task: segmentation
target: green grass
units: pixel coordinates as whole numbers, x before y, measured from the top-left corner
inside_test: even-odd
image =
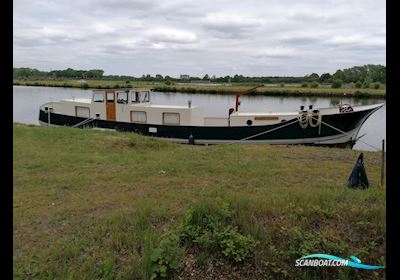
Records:
[[[106,132],[58,127],[43,127],[14,124],[14,278],[20,279],[149,279],[152,264],[151,255],[169,233],[179,234],[185,216],[193,205],[208,207],[206,201],[228,204],[232,212],[231,223],[244,235],[251,235],[258,243],[251,258],[238,264],[220,255],[209,255],[189,245],[185,247],[181,262],[186,265],[173,273],[172,277],[215,279],[230,275],[232,279],[384,279],[384,270],[367,271],[350,268],[295,268],[295,260],[305,254],[318,253],[331,254],[346,258],[355,255],[365,264],[384,265],[386,248],[385,189],[380,187],[380,153],[364,152],[364,161],[370,184],[369,190],[353,190],[346,187],[347,179],[360,152],[342,149],[294,146],[242,145],[191,146],[174,144],[130,133]]]
[[[36,81],[18,80],[14,80],[14,85],[39,86],[64,87],[87,88],[114,88],[137,87],[154,88],[155,91],[168,92],[203,93],[214,94],[235,94],[239,91],[247,90],[255,85],[252,84],[242,84],[210,86],[205,86],[187,83],[188,84],[174,84],[169,86],[164,83],[158,82],[132,82],[128,84],[124,81],[109,81],[89,80],[85,83],[72,80],[59,81],[55,80],[40,80]],[[300,85],[292,85],[288,84],[283,87],[277,85],[258,88],[254,94],[259,95],[282,96],[324,96],[341,97],[345,95],[350,97],[367,98],[381,98],[386,96],[386,89],[376,89],[372,88],[360,89],[353,87],[346,86],[342,88],[331,88],[327,87],[309,88],[305,88]]]

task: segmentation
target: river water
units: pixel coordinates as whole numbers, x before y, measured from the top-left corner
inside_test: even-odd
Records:
[[[90,98],[92,91],[88,90],[72,88],[40,87],[13,86],[13,121],[26,124],[39,124],[38,120],[39,106],[45,103],[53,101],[56,102],[68,98]],[[279,112],[292,111],[298,111],[301,105],[307,106],[312,105],[316,108],[330,107],[335,106],[340,103],[347,103],[353,105],[366,105],[380,103],[384,103],[385,99],[366,99],[331,97],[333,98],[321,97],[286,97],[264,96],[241,96],[241,102],[240,111],[256,112],[275,111]],[[227,117],[229,108],[235,107],[235,95],[168,93],[153,92],[151,96],[151,102],[155,104],[178,105],[186,105],[190,99],[193,106],[204,106],[204,112],[207,117]],[[386,106],[383,107],[370,116],[360,129],[359,136],[365,134],[356,144],[353,149],[361,151],[376,151],[371,145],[380,149],[382,140],[386,138]]]

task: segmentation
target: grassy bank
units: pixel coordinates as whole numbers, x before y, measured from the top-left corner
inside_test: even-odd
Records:
[[[304,268],[295,267],[295,260],[307,254],[324,253],[346,258],[357,256],[364,264],[385,265],[385,189],[378,187],[380,175],[380,153],[364,152],[364,160],[371,187],[367,190],[351,190],[345,185],[359,153],[351,150],[294,146],[246,145],[191,146],[173,144],[134,134],[118,132],[105,132],[58,127],[42,127],[14,124],[14,279],[148,279],[163,272],[174,279],[218,279],[222,278],[239,279],[384,279],[384,270],[369,271],[350,268]]]
[[[50,81],[46,80],[40,81],[34,81],[14,80],[14,85],[39,86],[62,87],[107,89],[108,88],[145,87],[152,88],[156,91],[165,92],[205,93],[212,94],[234,94],[240,91],[248,89],[253,86],[244,84],[236,85],[225,85],[209,86],[189,84],[180,84],[166,85],[165,83],[149,82],[131,82],[127,83],[126,81],[98,81],[88,80],[87,82],[71,81]],[[365,98],[385,98],[386,94],[386,89],[358,88],[353,87],[333,88],[324,87],[312,88],[302,87],[298,85],[292,85],[288,84],[283,87],[277,86],[271,86],[259,88],[254,94],[260,95],[279,96],[322,96],[343,97],[344,95],[352,97]]]

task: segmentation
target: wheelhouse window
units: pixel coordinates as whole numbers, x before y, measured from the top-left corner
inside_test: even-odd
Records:
[[[142,111],[131,111],[131,122],[144,123],[148,122],[147,121],[147,116],[146,112]]]
[[[102,102],[100,103],[104,102],[104,94],[102,93],[95,93],[93,96],[93,101],[96,102]]]
[[[180,123],[180,117],[179,113],[163,113],[163,124],[172,125],[179,125]]]
[[[76,115],[77,117],[88,118],[90,117],[90,111],[88,107],[86,107],[76,106],[75,109]]]
[[[150,102],[150,92],[148,91],[131,91],[131,103],[139,103]]]
[[[131,99],[132,101],[130,102],[135,103],[139,103],[140,101],[140,93],[137,91],[133,92],[131,94]]]
[[[127,104],[128,102],[128,93],[126,92],[118,92],[117,95],[117,103],[122,104]]]
[[[143,91],[143,97],[142,102],[150,102],[150,93],[149,91],[145,91],[144,93]]]

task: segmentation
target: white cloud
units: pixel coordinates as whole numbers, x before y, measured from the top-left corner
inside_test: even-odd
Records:
[[[139,76],[144,73],[170,75],[188,74],[202,76],[206,73],[218,75],[238,74],[259,76],[264,75],[303,75],[311,73],[332,72],[339,68],[370,63],[385,64],[386,28],[385,2],[369,0],[361,2],[354,0],[299,1],[291,0],[259,0],[237,1],[227,0],[192,2],[181,0],[118,0],[113,1],[75,0],[60,0],[56,1],[42,0],[15,0],[13,14],[14,28],[14,67],[32,67],[46,70],[60,68],[102,68],[109,74],[125,74]]]
[[[173,43],[182,44],[193,43],[197,41],[198,39],[196,35],[196,34],[187,31],[169,28],[157,28],[153,29],[147,30],[145,34],[147,38],[148,38],[155,43]]]
[[[222,38],[227,38],[246,37],[251,35],[251,33],[263,24],[263,20],[244,16],[239,14],[213,13],[211,13],[201,20],[205,29],[211,32],[214,36]]]

